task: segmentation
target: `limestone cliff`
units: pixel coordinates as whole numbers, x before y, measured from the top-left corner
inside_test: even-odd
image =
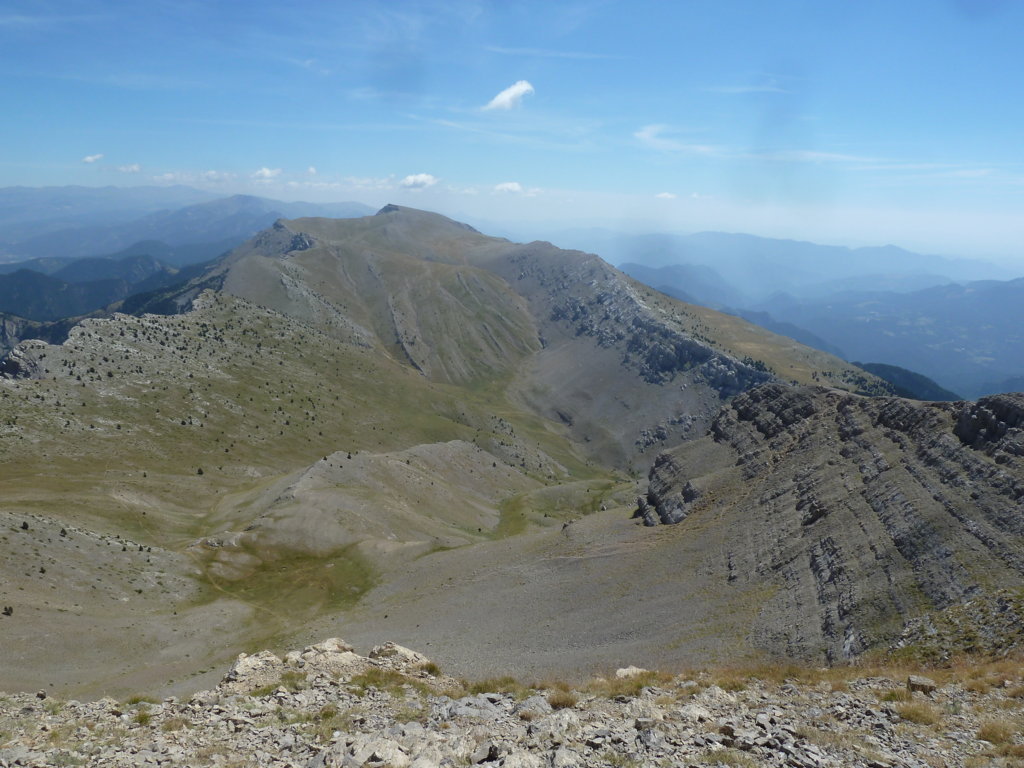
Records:
[[[923,403],[895,398],[867,398],[827,389],[768,384],[740,395],[719,413],[705,438],[658,457],[636,514],[647,524],[705,525],[715,518],[723,531],[715,567],[723,582],[766,587],[768,593],[752,636],[772,651],[807,655],[821,650],[833,661],[893,639],[907,619],[974,598],[996,587],[1024,584],[1024,559],[1020,547],[1024,524],[1020,503],[1024,492],[1024,394],[998,395],[972,403]]]

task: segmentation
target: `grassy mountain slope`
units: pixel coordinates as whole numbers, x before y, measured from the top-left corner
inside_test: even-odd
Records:
[[[621,559],[596,582],[595,597],[614,593],[616,610],[581,625],[609,655],[631,647],[704,653],[717,645],[710,634],[692,642],[622,633],[645,586],[620,587],[663,555],[680,562],[656,583],[663,611],[702,589],[694,543],[673,555],[669,544],[651,550],[626,519],[635,484],[625,473],[643,471],[659,446],[670,447],[701,433],[723,401],[775,374],[804,382],[822,378],[853,388],[878,382],[834,359],[717,313],[682,304],[639,286],[590,254],[494,239],[434,214],[390,207],[377,216],[347,221],[313,219],[277,223],[163,302],[190,309],[177,315],[123,315],[83,321],[60,346],[26,341],[6,357],[0,387],[0,495],[8,558],[0,564],[0,603],[16,607],[0,623],[0,642],[12,650],[0,664],[5,687],[39,687],[41,673],[74,692],[124,691],[139,685],[188,688],[200,670],[240,649],[277,642],[321,621],[374,612],[378,594],[405,594],[394,602],[413,616],[419,593],[401,591],[411,577],[433,590],[450,578],[474,617],[502,595],[490,574],[481,593],[463,578],[462,556],[524,569],[533,611],[563,611],[588,595],[586,582],[612,560],[586,545],[552,572],[551,547],[583,520]],[[716,614],[741,625],[754,602],[747,594],[711,598]],[[683,614],[712,621],[700,602],[692,602]],[[93,640],[86,654],[77,652],[83,630]],[[447,615],[439,612],[431,626],[441,632]],[[543,579],[561,572],[553,592]]]

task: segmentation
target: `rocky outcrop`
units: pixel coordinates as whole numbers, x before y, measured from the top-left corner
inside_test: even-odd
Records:
[[[49,322],[33,321],[5,313],[0,313],[0,366],[4,357],[20,343],[24,340],[38,339],[53,344],[60,344],[67,338],[69,330],[78,322],[79,318],[71,318]]]
[[[36,379],[41,378],[45,369],[43,361],[45,357],[45,351],[49,346],[46,342],[37,340],[23,341],[0,360],[0,377],[15,379]]]
[[[765,675],[705,672],[675,677],[629,666],[612,680],[597,679],[575,686],[532,688],[510,680],[472,685],[389,663],[423,657],[392,644],[392,652],[364,657],[353,654],[342,641],[330,640],[284,658],[312,656],[306,665],[264,685],[266,665],[256,659],[288,664],[267,651],[241,657],[220,686],[185,699],[58,701],[45,694],[0,695],[0,766],[78,765],[123,768],[138,766],[255,765],[277,768],[346,768],[358,766],[404,768],[471,765],[529,768],[642,765],[750,765],[804,768],[995,764],[1019,738],[1012,728],[993,729],[994,713],[1020,717],[1019,678],[1003,679],[993,688],[938,682],[922,676],[801,675],[791,668],[782,684]],[[359,665],[330,668],[317,665],[315,658],[340,654],[359,659]]]
[[[714,566],[723,582],[752,588],[759,583],[771,591],[752,636],[772,652],[803,655],[823,652],[828,659],[848,658],[896,638],[907,620],[981,596],[992,586],[1024,585],[1024,554],[1018,545],[1024,529],[1019,503],[1024,494],[1024,463],[1019,459],[1024,419],[1024,395],[998,395],[973,403],[923,403],[895,398],[866,398],[824,388],[794,387],[771,383],[739,395],[715,417],[706,439],[659,456],[651,471],[647,491],[636,513],[646,522],[697,524],[714,516],[724,517],[721,559]]]

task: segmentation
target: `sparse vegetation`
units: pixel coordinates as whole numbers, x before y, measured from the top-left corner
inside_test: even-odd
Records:
[[[555,690],[548,693],[547,700],[550,706],[555,710],[571,708],[577,704],[578,698],[576,694],[570,690]]]
[[[977,732],[977,738],[989,742],[994,745],[1001,746],[1009,743],[1020,730],[1020,728],[1018,724],[1008,720],[988,720],[981,725]]]
[[[941,718],[940,714],[933,705],[923,702],[910,702],[896,706],[896,712],[903,720],[922,725],[932,725],[938,722]]]

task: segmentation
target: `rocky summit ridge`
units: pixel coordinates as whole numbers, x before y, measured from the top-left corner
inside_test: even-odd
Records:
[[[1022,751],[1020,718],[1024,709],[1024,691],[1019,668],[993,666],[966,677],[951,675],[935,680],[899,669],[814,671],[795,668],[695,672],[673,675],[627,666],[608,676],[574,684],[559,682],[527,685],[510,678],[469,683],[446,676],[425,656],[393,643],[376,646],[364,657],[337,637],[279,657],[270,651],[240,655],[216,687],[179,698],[78,701],[54,699],[45,692],[0,696],[0,768],[71,765],[134,768],[138,766],[221,766],[273,768],[432,768],[473,765],[507,768],[572,768],[576,766],[757,766],[882,768],[944,766],[1014,765]]]

